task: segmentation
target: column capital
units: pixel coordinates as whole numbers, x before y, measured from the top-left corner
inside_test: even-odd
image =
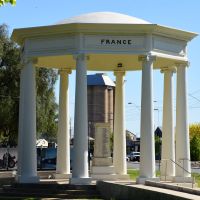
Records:
[[[146,62],[151,61],[156,61],[156,56],[152,55],[142,55],[138,56],[138,61]]]
[[[75,60],[79,59],[77,60],[89,60],[89,56],[83,53],[79,53],[81,54],[75,54],[73,55],[73,59]]]
[[[23,67],[30,63],[34,64],[35,66],[38,62],[38,58],[34,57],[26,57],[22,56],[21,59],[20,64],[21,62],[21,69],[23,69]]]
[[[176,73],[176,68],[174,67],[165,67],[161,69],[160,72],[163,73],[169,72],[174,73]]]
[[[125,70],[114,70],[114,75],[117,76],[118,75],[125,76],[126,72]]]
[[[184,61],[186,62],[179,62],[175,63],[175,67],[189,67],[190,63],[189,61]]]
[[[69,68],[65,69],[60,69],[59,72],[60,75],[67,75],[72,73],[72,70]]]

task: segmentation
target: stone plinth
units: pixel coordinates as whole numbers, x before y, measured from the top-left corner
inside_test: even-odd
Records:
[[[110,150],[110,124],[108,123],[96,123],[95,126],[95,134],[94,153],[94,157],[92,163],[91,176],[93,179],[102,180],[116,179],[116,176],[114,172],[114,167],[112,164],[112,160]]]

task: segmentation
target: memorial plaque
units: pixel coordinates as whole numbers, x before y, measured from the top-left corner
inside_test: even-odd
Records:
[[[110,124],[108,128],[107,123],[102,123],[100,127],[98,122],[98,124],[95,127],[95,140],[94,153],[94,157],[101,157],[103,158],[110,157]]]
[[[110,156],[111,155],[110,150],[110,124],[108,123],[96,123],[95,126],[95,135],[94,152],[93,165],[106,166],[110,165],[112,164],[112,160]]]

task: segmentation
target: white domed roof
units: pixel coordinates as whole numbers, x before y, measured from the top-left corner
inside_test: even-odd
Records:
[[[90,23],[109,24],[149,24],[151,23],[144,20],[130,16],[118,13],[112,12],[93,12],[95,13],[91,13],[85,14],[67,19],[60,21],[57,23],[55,24],[63,24],[80,23]]]

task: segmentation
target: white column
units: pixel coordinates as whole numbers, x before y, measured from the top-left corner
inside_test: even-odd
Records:
[[[70,179],[70,183],[73,184],[86,184],[90,183],[91,179],[89,178],[88,169],[88,132],[87,99],[87,58],[88,57],[83,54],[78,54],[80,55],[75,56],[76,62],[76,82],[75,103],[75,110],[74,131],[74,142],[72,170],[72,178]]]
[[[145,180],[155,178],[155,150],[154,133],[153,126],[154,122],[153,113],[153,62],[156,58],[152,56],[142,56],[138,59],[143,62],[142,63],[142,89],[141,110],[141,121],[140,142],[140,176],[137,180],[137,183],[144,183]]]
[[[126,141],[125,124],[124,105],[124,79],[125,71],[119,70],[114,72],[114,73],[116,77],[115,98],[115,102],[114,119],[114,135],[113,164],[114,165],[116,174],[122,175],[126,175],[127,173],[126,153]]]
[[[17,181],[21,183],[32,183],[37,182],[40,180],[37,176],[37,168],[36,145],[36,102],[35,79],[35,68],[33,65],[32,61],[28,60],[28,61],[22,70],[21,75],[22,81],[21,79],[20,90],[20,99],[20,105],[19,128],[19,137],[18,141],[19,143],[18,147],[19,157],[20,159],[18,160],[20,168],[19,169],[19,173],[17,177]]]
[[[177,69],[177,87],[176,108],[176,162],[186,170],[184,170],[176,165],[176,177],[175,181],[186,181],[185,177],[191,177],[190,173],[188,173],[185,171],[191,172],[190,157],[190,153],[189,132],[188,122],[187,111],[187,88],[186,69],[187,65],[185,64],[178,64],[176,65]]]
[[[164,75],[164,86],[163,107],[163,116],[162,137],[162,154],[161,159],[162,157],[161,166],[161,179],[164,180],[172,180],[172,179],[175,175],[175,140],[174,135],[173,114],[173,80],[172,80],[175,69],[173,68],[167,68],[160,71],[165,74]]]
[[[57,145],[58,143],[57,151],[57,155],[56,174],[56,178],[69,178],[70,176],[70,145],[69,126],[69,110],[68,101],[69,103],[68,96],[68,76],[71,72],[71,69],[64,69],[66,70],[61,70],[59,71],[60,75],[60,84],[59,103],[59,117],[58,126]]]

